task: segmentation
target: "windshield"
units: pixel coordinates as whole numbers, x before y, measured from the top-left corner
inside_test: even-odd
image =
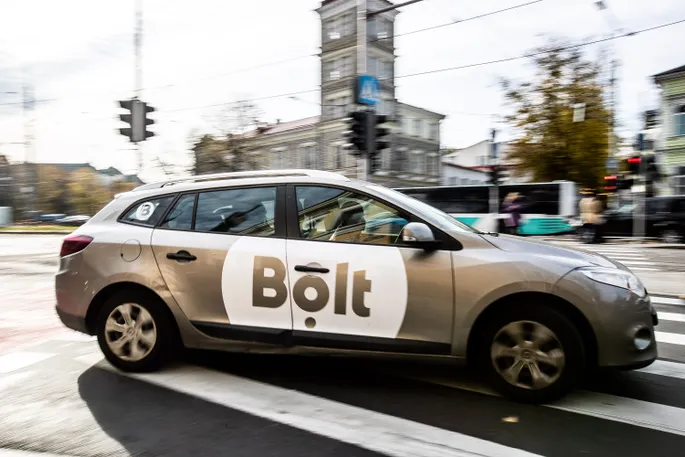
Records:
[[[441,230],[456,230],[469,233],[480,233],[479,231],[457,220],[453,217],[434,207],[414,198],[391,189],[382,186],[374,185],[366,185],[379,193],[397,200],[411,208],[429,217],[431,222],[438,226]]]

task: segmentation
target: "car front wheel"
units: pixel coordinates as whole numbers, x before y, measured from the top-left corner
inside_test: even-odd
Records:
[[[175,329],[162,305],[156,301],[127,292],[123,292],[110,297],[105,303],[99,315],[97,326],[97,336],[100,348],[108,361],[116,367],[124,371],[139,372],[153,371],[158,369],[171,359],[175,340]]]
[[[582,376],[585,362],[582,340],[573,324],[562,314],[553,309],[531,306],[500,313],[488,322],[482,334],[479,362],[485,374],[495,389],[513,400],[528,403],[544,403],[556,400],[570,391]]]

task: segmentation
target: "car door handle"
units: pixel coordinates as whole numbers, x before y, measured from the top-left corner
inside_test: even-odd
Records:
[[[309,272],[324,273],[328,273],[330,270],[327,268],[320,267],[316,267],[304,265],[299,265],[295,266],[295,271],[302,272]]]
[[[182,250],[175,253],[167,253],[166,257],[171,260],[182,261],[193,261],[197,260],[197,257],[184,250]]]

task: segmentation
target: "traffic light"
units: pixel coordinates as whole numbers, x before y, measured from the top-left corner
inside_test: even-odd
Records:
[[[155,123],[154,119],[148,118],[148,114],[156,111],[156,109],[146,103],[141,103],[142,107],[142,111],[144,115],[144,121],[143,130],[144,136],[143,140],[151,137],[155,135],[155,133],[147,130],[147,126]]]
[[[360,156],[367,150],[367,137],[369,120],[368,116],[371,114],[366,111],[356,111],[349,114],[347,119],[348,129],[343,133],[343,137],[346,138],[348,144],[351,144],[356,151],[352,151],[353,155]]]
[[[388,116],[384,115],[376,115],[374,124],[375,130],[375,151],[379,152],[390,147],[389,141],[387,138],[390,133],[390,129],[382,126],[389,121]]]
[[[500,172],[500,168],[499,165],[494,165],[490,167],[488,179],[488,184],[498,186],[500,183],[501,176]]]
[[[605,176],[604,179],[604,191],[607,192],[613,193],[617,191],[618,187],[618,183],[617,176],[613,175],[609,175],[611,176]]]
[[[627,159],[629,173],[635,175],[639,175],[640,173],[640,167],[642,159],[641,156],[637,155],[639,156],[634,156]]]
[[[119,106],[129,112],[125,114],[120,114],[119,117],[122,122],[127,123],[130,127],[119,128],[119,132],[123,135],[128,137],[130,141],[133,141],[134,136],[133,131],[133,119],[134,105],[137,100],[126,100],[122,101],[119,101]]]
[[[127,136],[131,142],[136,143],[143,141],[155,135],[153,132],[147,130],[147,126],[154,124],[154,120],[147,117],[149,113],[154,112],[155,108],[137,99],[119,101],[119,106],[129,112],[119,115],[120,120],[130,125],[124,128],[120,128],[119,131],[122,135]]]

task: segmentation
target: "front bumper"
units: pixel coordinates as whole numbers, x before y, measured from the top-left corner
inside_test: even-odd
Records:
[[[597,345],[597,363],[599,367],[628,369],[641,368],[650,364],[657,358],[657,345],[653,328],[659,322],[648,295],[642,298],[627,290],[593,281],[578,271],[572,271],[559,281],[556,287],[558,294],[575,304],[588,320],[594,332]]]

